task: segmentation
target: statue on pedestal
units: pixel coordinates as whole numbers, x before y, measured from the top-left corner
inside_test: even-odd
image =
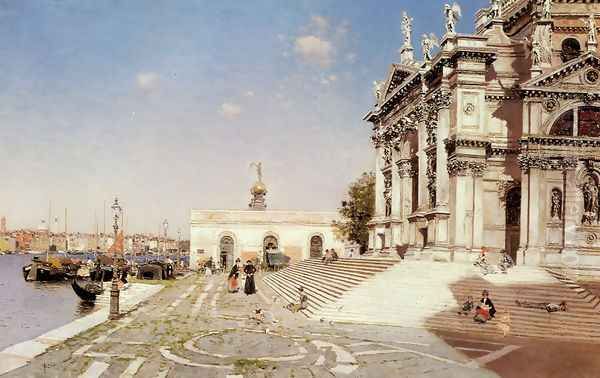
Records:
[[[373,93],[377,103],[380,101],[382,94],[383,82],[379,81],[373,81]]]
[[[491,5],[489,11],[488,16],[490,20],[494,19],[498,19],[501,18],[501,11],[500,0],[491,0]]]
[[[542,19],[546,19],[547,20],[551,19],[552,0],[542,0]]]
[[[403,10],[402,16],[402,20],[401,27],[404,38],[404,47],[408,47],[412,45],[411,44],[412,30],[413,30],[412,25],[413,18],[408,16],[408,14],[404,11]]]
[[[590,14],[589,17],[586,22],[585,22],[588,29],[588,37],[587,44],[590,45],[597,45],[597,27],[596,29],[594,14]]]
[[[460,6],[456,3],[453,3],[452,6],[446,3],[444,7],[445,25],[447,34],[451,35],[456,33],[456,24],[458,20],[462,17],[461,10]]]
[[[439,47],[439,43],[435,34],[431,33],[429,35],[425,34],[423,34],[421,43],[423,55],[423,60],[426,62],[430,62],[432,58],[431,51],[434,47]]]

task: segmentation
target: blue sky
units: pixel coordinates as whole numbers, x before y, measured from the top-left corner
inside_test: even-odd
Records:
[[[69,229],[92,233],[95,213],[102,224],[103,202],[118,194],[127,212],[127,229],[132,232],[156,232],[163,218],[169,219],[172,236],[179,227],[186,236],[190,208],[246,208],[254,175],[248,164],[256,160],[262,161],[270,209],[336,210],[349,182],[373,165],[368,126],[361,119],[373,103],[372,81],[384,79],[390,64],[399,60],[401,11],[406,10],[414,19],[413,45],[420,58],[419,36],[425,32],[443,33],[442,1],[326,1],[84,0],[4,0],[0,2],[0,153],[3,169],[0,191],[0,214],[8,217],[9,228],[37,226],[47,216],[50,199],[57,214],[69,207]],[[472,32],[474,12],[488,4],[487,0],[460,1],[464,16],[458,26],[458,32]]]

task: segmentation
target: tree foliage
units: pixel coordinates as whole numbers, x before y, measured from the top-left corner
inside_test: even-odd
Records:
[[[353,241],[361,245],[361,251],[365,251],[368,246],[368,223],[374,215],[375,199],[375,178],[374,174],[365,172],[354,182],[350,184],[346,199],[342,201],[339,210],[342,220],[338,222],[334,222],[334,226],[339,234],[348,240]]]

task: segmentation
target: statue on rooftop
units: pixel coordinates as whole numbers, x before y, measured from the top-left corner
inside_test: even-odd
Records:
[[[444,8],[445,24],[447,34],[456,34],[456,24],[458,20],[462,17],[461,10],[460,6],[456,3],[451,4],[453,5],[445,4]]]
[[[501,18],[501,9],[500,0],[491,0],[491,4],[488,15],[489,19],[496,19]]]
[[[408,16],[408,15],[405,10],[404,12],[403,10],[402,17],[402,24],[401,22],[402,27],[401,27],[404,38],[404,46],[411,46],[412,31],[413,29],[412,24],[413,18]]]
[[[373,93],[375,97],[377,102],[381,99],[383,87],[383,82],[379,81],[373,81]]]
[[[552,1],[553,0],[542,0],[542,19],[551,19]]]
[[[254,167],[256,168],[257,178],[257,182],[262,183],[262,162],[252,162],[250,165],[250,167]]]
[[[423,55],[423,60],[426,62],[430,62],[432,58],[431,51],[434,47],[439,47],[439,43],[437,38],[434,33],[429,33],[429,35],[425,34],[423,34],[421,43]]]
[[[594,13],[590,14],[588,20],[586,21],[586,25],[588,29],[588,39],[587,43],[590,44],[597,44],[597,29],[596,27]]]

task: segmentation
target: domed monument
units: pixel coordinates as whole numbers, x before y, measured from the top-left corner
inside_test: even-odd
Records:
[[[265,198],[267,191],[266,186],[262,180],[262,162],[254,162],[249,165],[256,168],[257,176],[257,180],[252,187],[250,191],[252,195],[251,201],[249,207],[254,210],[265,210],[266,208]]]

